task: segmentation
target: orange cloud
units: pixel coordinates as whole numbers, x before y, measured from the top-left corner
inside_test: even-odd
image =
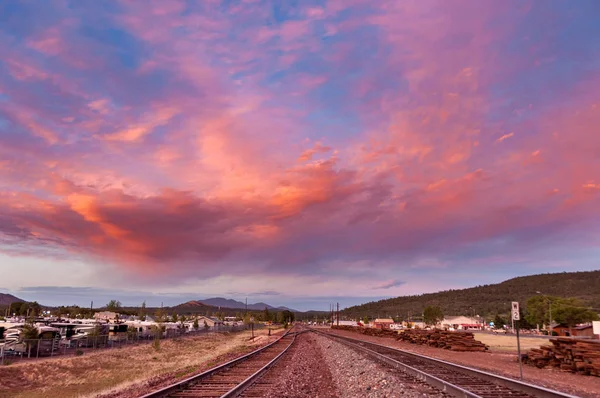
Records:
[[[322,153],[326,153],[332,150],[332,148],[328,146],[324,146],[321,142],[317,142],[314,146],[313,148],[306,150],[302,153],[298,159],[299,161],[303,161],[312,160],[312,159],[315,154]]]
[[[102,136],[103,139],[109,141],[138,142],[153,131],[157,127],[167,125],[173,117],[180,113],[178,109],[170,107],[163,107],[157,106],[150,115],[145,116],[142,121],[128,126],[126,128],[119,131]],[[96,108],[100,105],[96,104]]]

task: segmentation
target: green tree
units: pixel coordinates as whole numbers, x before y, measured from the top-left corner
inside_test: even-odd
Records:
[[[121,302],[117,300],[110,300],[108,304],[106,305],[106,309],[111,311],[115,311],[121,308]]]
[[[366,326],[369,322],[369,318],[368,316],[364,316],[363,318],[363,322]]]
[[[444,317],[443,313],[440,307],[435,306],[426,306],[423,312],[423,318],[426,325],[434,326],[438,324]]]
[[[571,336],[572,334],[572,328],[578,324],[593,321],[599,319],[598,314],[592,310],[583,306],[583,304],[580,300],[574,299],[560,299],[557,304],[556,307],[553,311],[553,318],[557,323],[565,325],[569,327]]]
[[[295,314],[292,312],[288,310],[285,310],[278,313],[278,319],[279,323],[292,322],[295,320]]]
[[[494,323],[494,328],[499,329],[503,328],[506,323],[505,319],[500,316],[499,314],[496,314],[493,321]]]
[[[159,308],[155,313],[155,321],[158,323],[160,323],[164,321],[164,316],[165,318],[164,311],[162,308]]]
[[[267,322],[272,320],[271,315],[267,307],[266,306],[263,312],[264,321],[266,321]]]
[[[197,315],[194,319],[193,326],[194,330],[198,330],[199,329],[199,325]]]
[[[144,301],[141,306],[141,308],[138,315],[140,320],[143,321],[147,320],[146,319],[147,312],[146,311],[146,302]]]
[[[30,313],[29,315],[32,317],[36,317],[40,315],[42,310],[41,305],[35,301],[29,305]]]
[[[39,341],[39,331],[37,327],[33,325],[34,324],[29,322],[24,325],[20,335],[20,341],[25,343],[28,356],[30,356],[30,353],[35,350]]]
[[[138,329],[134,326],[128,326],[127,331],[127,335],[129,340],[133,340],[137,338],[138,336]]]
[[[519,328],[522,329],[532,329],[536,328],[536,324],[533,324],[528,320],[527,315],[524,310],[522,306],[519,309],[520,316],[520,320],[519,321],[515,321]]]
[[[550,305],[555,306],[561,299],[558,297],[553,296],[535,295],[528,299],[526,304],[527,310],[526,314],[525,319],[529,324],[538,326],[543,325],[549,325],[549,319]]]
[[[178,317],[177,313],[173,313],[172,317],[171,318],[172,322],[177,323],[178,321]]]
[[[209,326],[207,322],[206,321],[206,320],[203,321],[204,325],[203,325],[205,330],[208,330],[209,328]]]

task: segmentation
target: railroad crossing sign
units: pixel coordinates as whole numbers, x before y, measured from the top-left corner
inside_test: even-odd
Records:
[[[518,322],[517,322],[516,333],[517,341],[518,355],[519,363],[520,377],[522,381],[523,379],[522,364],[522,360],[520,347],[519,326]],[[519,303],[517,302],[512,302],[511,312],[512,314],[512,319],[513,321],[519,321],[520,319]],[[514,324],[513,327],[514,329]]]
[[[512,320],[520,320],[519,302],[512,302],[512,311],[511,309],[512,315]]]

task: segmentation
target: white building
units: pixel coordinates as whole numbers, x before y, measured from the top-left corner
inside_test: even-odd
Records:
[[[119,319],[119,314],[115,312],[109,311],[102,311],[94,314],[94,319],[97,321],[105,321],[109,322],[111,321],[115,321]]]
[[[454,317],[446,316],[441,322],[442,328],[452,328],[456,330],[477,329],[482,328],[483,324],[480,318],[476,318],[463,316],[452,316]]]

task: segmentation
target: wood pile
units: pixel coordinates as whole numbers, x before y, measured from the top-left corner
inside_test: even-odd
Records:
[[[465,332],[455,332],[439,330],[421,330],[407,329],[398,335],[397,340],[406,341],[415,344],[424,345],[456,351],[474,352],[479,351],[484,351],[488,350],[488,346],[475,339],[473,333]]]
[[[537,349],[531,349],[523,358],[524,363],[530,364],[539,368],[552,367],[565,371],[595,376],[600,376],[600,341],[578,340],[567,338],[550,339],[551,345],[544,345]]]
[[[330,329],[339,330],[344,330],[359,333],[365,335],[379,337],[397,337],[397,332],[393,330],[387,329],[381,329],[360,327],[350,326],[344,326],[346,325],[339,326],[333,325]]]

